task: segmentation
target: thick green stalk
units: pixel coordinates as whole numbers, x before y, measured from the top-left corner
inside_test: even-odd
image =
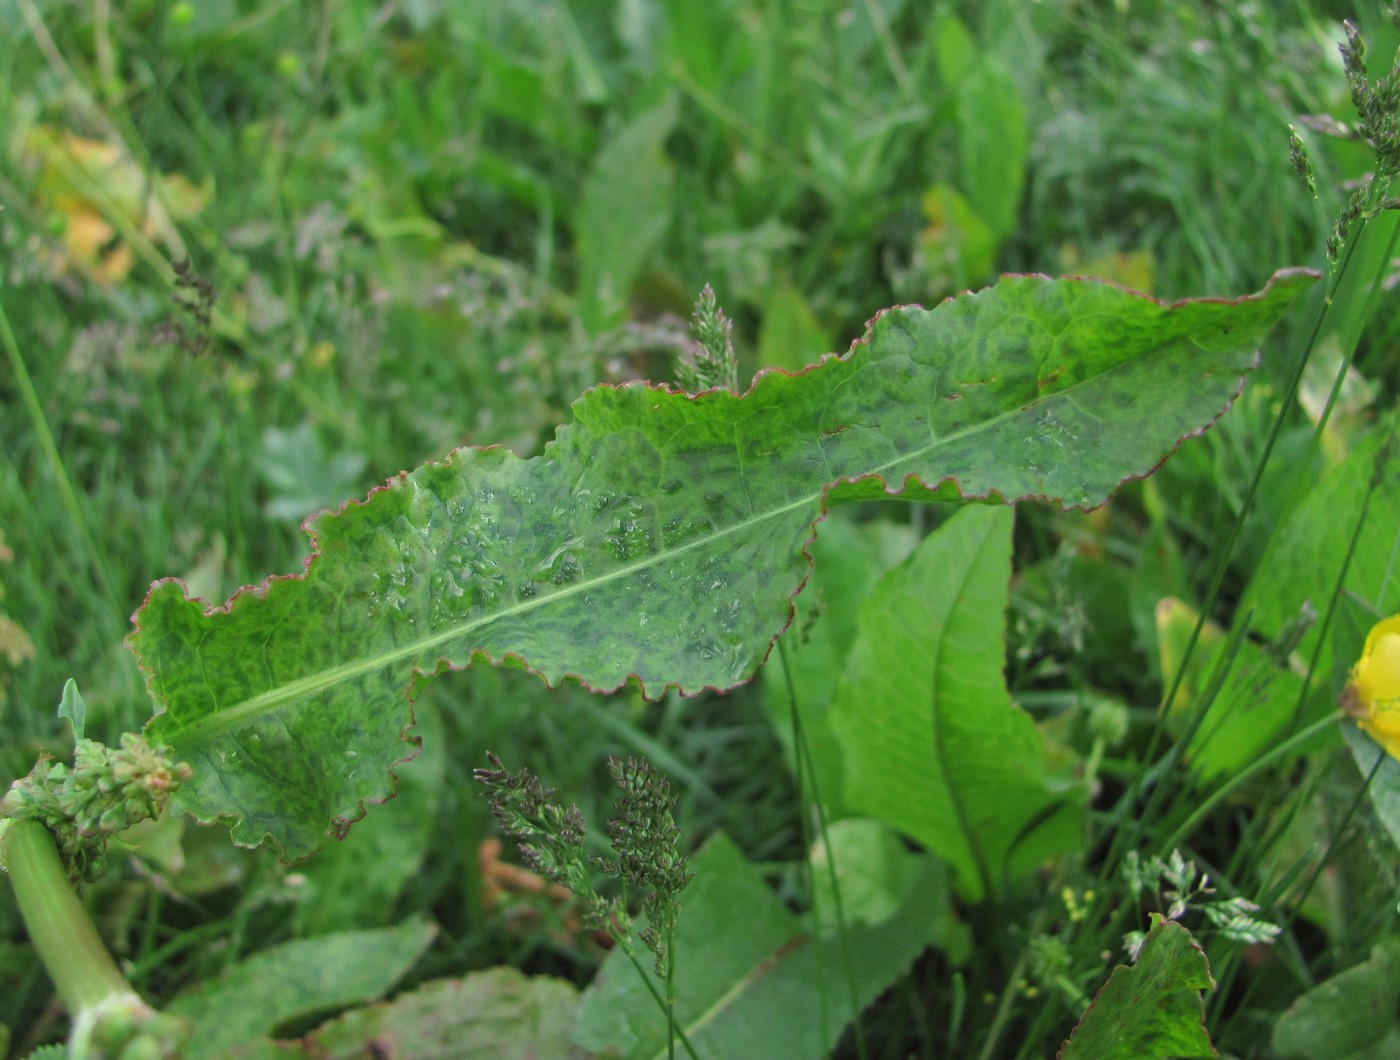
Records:
[[[53,836],[43,824],[33,819],[6,820],[0,828],[0,866],[7,870],[30,938],[49,972],[69,1012],[75,1016],[95,1008],[115,996],[136,999],[136,994],[120,973],[73,888],[60,861]]]
[[[116,966],[77,895],[62,864],[53,835],[45,825],[35,819],[0,819],[0,868],[8,872],[29,935],[73,1020],[66,1055],[77,1060],[95,1060],[106,1057],[140,1057],[146,1060],[174,1060],[183,1056],[192,1030],[185,1019],[155,1011],[133,990]]]

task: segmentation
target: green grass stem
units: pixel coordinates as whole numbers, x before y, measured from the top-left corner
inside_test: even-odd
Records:
[[[119,596],[105,560],[57,446],[25,360],[4,307],[4,301],[0,299],[0,342],[3,346],[36,438],[68,517],[70,528],[84,551],[87,563],[101,593],[102,602],[115,623],[119,621]]]
[[[810,872],[812,841],[803,798],[804,780],[810,788],[812,801],[816,811],[830,885],[853,1016],[852,1026],[858,1054],[864,1060],[869,1056],[860,1010],[858,987],[854,974],[855,961],[829,829],[826,811],[821,798],[816,772],[802,723],[792,669],[792,660],[785,636],[778,639],[778,649],[788,694],[803,840],[804,862]],[[824,1053],[830,1053],[824,974],[820,981],[823,997],[822,1035]],[[814,922],[817,918],[816,889],[811,886]],[[821,944],[819,931],[816,940]]]

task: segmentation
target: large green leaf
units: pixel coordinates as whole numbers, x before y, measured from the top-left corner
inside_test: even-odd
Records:
[[[949,861],[965,894],[980,898],[1051,854],[1075,847],[1082,836],[1075,799],[1051,791],[1044,778],[1044,745],[1030,717],[1012,704],[1004,682],[1005,621],[1010,573],[1012,513],[1007,507],[968,507],[959,512],[877,583],[860,609],[859,633],[831,709],[831,724],[845,753],[847,805],[892,825]]]
[[[440,712],[418,709],[416,730],[424,737],[424,753],[398,770],[398,794],[394,800],[359,824],[343,841],[329,845],[301,868],[302,884],[293,923],[298,937],[387,925],[394,916],[396,899],[417,879],[434,838],[435,809],[444,787],[446,768],[446,749]]]
[[[1232,400],[1264,334],[1314,274],[1295,270],[1281,273],[1254,297],[1166,304],[1096,281],[1016,277],[928,309],[902,308],[882,313],[851,352],[796,374],[762,373],[743,397],[720,391],[693,396],[642,383],[589,390],[542,455],[526,460],[500,448],[467,449],[399,476],[369,497],[308,521],[317,549],[304,575],[272,579],[211,610],[170,581],[153,586],[131,639],[159,710],[149,733],[195,767],[178,805],[202,817],[237,817],[235,840],[254,844],[269,836],[292,857],[306,854],[394,789],[388,767],[412,753],[398,738],[412,721],[408,701],[420,676],[485,658],[528,667],[554,684],[571,674],[598,690],[634,681],[649,694],[731,687],[752,675],[786,621],[810,563],[804,550],[827,504],[902,495],[912,499],[1043,497],[1082,507],[1100,504],[1125,478],[1147,474],[1185,437],[1206,428]]]
[[[820,797],[830,820],[847,815],[842,750],[831,727],[830,710],[845,661],[857,636],[857,615],[874,582],[912,550],[918,539],[913,527],[885,520],[854,522],[838,511],[821,523],[820,535],[809,548],[815,569],[795,604],[794,622],[783,635],[782,651],[776,652],[763,671],[765,703],[774,734],[787,753],[789,768],[795,771],[796,759],[792,710],[797,709],[810,775],[803,781],[810,798]]]

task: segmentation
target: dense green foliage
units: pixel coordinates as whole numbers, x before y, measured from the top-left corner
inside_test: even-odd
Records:
[[[153,702],[123,638],[152,581],[174,575],[209,602],[298,567],[309,549],[299,521],[420,467],[395,487],[312,525],[387,580],[404,567],[334,531],[401,503],[421,480],[535,476],[582,450],[625,484],[643,477],[665,498],[667,442],[645,436],[650,414],[737,420],[741,399],[625,386],[577,396],[594,383],[677,379],[695,294],[708,282],[734,321],[741,392],[757,367],[799,368],[855,339],[878,309],[989,285],[1001,271],[1094,274],[1167,299],[1257,291],[1283,265],[1327,267],[1322,242],[1372,153],[1299,116],[1357,120],[1336,51],[1343,15],[1358,18],[1380,77],[1400,36],[1377,12],[1318,5],[993,0],[982,4],[687,2],[101,3],[88,7],[0,2],[3,369],[0,380],[0,785],[72,745],[53,709],[71,676],[87,698],[86,735],[110,743],[147,722]],[[605,637],[599,658],[537,660],[534,640],[459,645],[525,663],[563,686],[485,664],[418,683],[439,655],[404,651],[376,737],[398,738],[411,681],[422,757],[396,767],[398,792],[318,857],[291,867],[181,816],[143,825],[84,899],[134,987],[165,1012],[240,1012],[222,1039],[308,1035],[299,1048],[353,1057],[376,1035],[418,1055],[434,1048],[666,1051],[669,1025],[654,1002],[669,987],[580,925],[570,901],[499,849],[471,776],[489,750],[542,776],[591,823],[607,817],[609,756],[643,755],[670,779],[690,870],[673,947],[688,1043],[705,1055],[758,1055],[743,1029],[782,1011],[777,1037],[800,1055],[1045,1056],[1066,1039],[1096,993],[1128,1010],[1151,992],[1234,1055],[1315,1056],[1348,992],[1389,1000],[1400,810],[1361,794],[1369,773],[1393,799],[1397,767],[1328,717],[1372,623],[1399,609],[1396,314],[1383,312],[1395,214],[1355,224],[1329,312],[1305,295],[1267,343],[1254,378],[1219,424],[1098,510],[893,505],[854,485],[808,545],[824,488],[837,478],[897,467],[914,426],[849,396],[894,323],[947,318],[1034,292],[1160,307],[1097,284],[1005,283],[982,296],[880,318],[869,345],[804,376],[767,375],[745,400],[778,413],[836,407],[768,483],[793,525],[753,527],[751,549],[714,549],[745,604],[769,592],[761,620],[715,655],[687,647],[734,634],[734,621],[662,586],[679,658]],[[1094,479],[1080,457],[1017,463],[1046,425],[1016,411],[1060,385],[1004,399],[1014,434],[1001,453],[1025,481],[981,480],[971,491],[1094,505],[1220,413],[1284,297],[1233,343],[1191,332],[1155,361],[1139,348],[1141,410]],[[8,886],[0,887],[0,1039],[19,1055],[66,1032]],[[211,619],[169,584],[151,598],[197,631],[294,598],[301,582],[280,581]],[[304,853],[361,799],[388,795],[383,767],[414,752],[395,743],[369,788],[315,794],[323,820],[283,844]],[[640,519],[605,509],[569,529],[628,568]],[[665,686],[729,688],[760,664],[805,568],[804,545],[815,569],[759,680],[723,695],[680,696]],[[1170,411],[1200,346],[1224,357],[1188,420]],[[1288,167],[1287,124],[1302,129],[1320,192],[1314,201]],[[1150,928],[1149,912],[1180,920],[1204,948],[1208,973],[1176,922],[1154,928],[1129,974],[1122,936]],[[686,473],[749,485],[739,471],[681,446]],[[178,749],[196,731],[178,707],[152,731]],[[1397,1027],[1380,1019],[1350,1041],[1383,1054]],[[1102,413],[1104,394],[1078,390],[1067,362],[1067,406]],[[755,588],[773,566],[763,549],[784,553],[788,580]],[[195,788],[189,797],[206,815],[235,811]],[[339,629],[306,635],[311,648],[333,652]],[[402,990],[402,1002],[321,1018]],[[1226,303],[1194,303],[1177,315],[1230,314]],[[355,771],[297,767],[300,780]]]

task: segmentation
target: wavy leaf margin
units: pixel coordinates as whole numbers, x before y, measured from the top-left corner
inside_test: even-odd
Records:
[[[530,669],[554,685],[571,676],[603,692],[632,681],[647,695],[730,688],[753,675],[784,626],[810,566],[806,547],[830,504],[869,500],[1048,499],[1084,509],[1102,503],[1124,480],[1149,474],[1184,438],[1207,429],[1236,396],[1264,335],[1316,273],[1284,269],[1254,296],[1162,302],[1100,281],[1019,275],[928,309],[901,307],[880,313],[848,353],[797,372],[762,371],[744,396],[716,390],[694,396],[646,383],[593,388],[573,404],[572,417],[540,455],[526,460],[498,447],[461,449],[305,523],[315,548],[302,575],[271,578],[211,610],[174,580],[155,583],[129,636],[158,710],[147,731],[196,768],[178,804],[202,819],[235,817],[234,838],[253,845],[269,838],[290,857],[303,857],[363,814],[364,805],[393,795],[392,765],[411,756],[412,697],[422,677],[482,660]]]

